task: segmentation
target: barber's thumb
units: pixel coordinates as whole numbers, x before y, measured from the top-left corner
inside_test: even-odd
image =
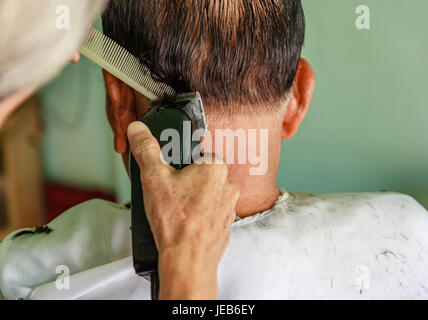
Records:
[[[145,124],[139,121],[135,121],[129,125],[127,132],[131,150],[141,170],[150,170],[157,166],[164,164],[164,162],[159,144],[148,128]]]

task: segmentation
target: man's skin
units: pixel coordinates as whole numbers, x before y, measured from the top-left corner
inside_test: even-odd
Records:
[[[272,207],[279,195],[276,179],[281,151],[282,140],[292,138],[297,132],[309,108],[315,85],[315,76],[312,68],[308,61],[301,59],[293,88],[288,94],[287,106],[282,114],[264,112],[252,117],[250,113],[228,118],[216,113],[215,106],[206,109],[207,123],[209,129],[212,133],[217,129],[257,129],[268,129],[269,136],[269,160],[267,173],[263,175],[249,175],[249,164],[238,164],[238,153],[236,149],[234,164],[228,164],[230,180],[238,186],[240,195],[236,208],[237,215],[242,218],[261,212]],[[137,93],[131,88],[109,73],[103,71],[108,96],[107,109],[107,116],[114,133],[114,142],[115,150],[122,155],[124,164],[127,169],[129,148],[126,132],[128,125],[142,116],[148,109],[149,102],[146,98]],[[205,152],[214,153],[215,150],[205,148]],[[213,149],[215,148],[215,138],[213,133]],[[247,146],[251,149],[256,146]],[[284,92],[284,97],[288,93]]]
[[[279,196],[276,178],[279,162],[282,139],[290,139],[295,135],[309,108],[315,85],[315,76],[311,66],[306,60],[301,59],[293,88],[288,97],[285,111],[282,116],[266,113],[253,118],[247,115],[226,119],[215,113],[215,107],[207,111],[207,122],[210,130],[221,129],[269,129],[269,164],[267,174],[258,176],[249,176],[248,165],[230,164],[227,171],[224,166],[213,170],[199,165],[188,167],[180,172],[176,171],[159,159],[162,157],[159,145],[146,126],[139,122],[134,122],[148,110],[148,100],[106,71],[103,72],[108,96],[107,109],[107,116],[113,130],[115,150],[122,155],[126,169],[128,162],[128,154],[130,147],[141,168],[145,205],[148,210],[148,217],[160,254],[160,284],[168,282],[168,286],[161,286],[160,299],[212,299],[217,297],[217,268],[229,237],[228,232],[214,232],[215,228],[229,228],[234,216],[230,208],[219,209],[218,197],[209,197],[222,189],[227,204],[236,202],[236,213],[241,219],[272,207]],[[181,215],[167,205],[172,202],[182,205]],[[188,177],[185,188],[174,178],[179,176]],[[198,275],[189,279],[189,260],[193,275]],[[172,265],[167,262],[179,258],[179,263]],[[171,236],[170,230],[176,228],[175,238]],[[227,234],[226,237],[216,237],[216,234]],[[227,174],[232,183],[226,183]],[[239,192],[234,188],[233,183],[239,188]],[[206,154],[214,151],[205,149]],[[206,210],[212,211],[209,215]]]

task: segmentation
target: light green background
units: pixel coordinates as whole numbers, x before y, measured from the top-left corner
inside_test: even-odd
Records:
[[[345,0],[304,0],[307,25],[307,35],[303,55],[314,67],[317,77],[317,86],[310,111],[297,136],[293,139],[284,143],[284,151],[278,176],[279,185],[289,190],[319,193],[361,191],[393,190],[410,194],[428,207],[428,104],[426,95],[428,82],[428,18],[428,1],[424,0]],[[104,114],[104,91],[101,73],[97,67],[85,59],[78,65],[67,67],[63,74],[42,91],[46,124],[44,163],[47,179],[83,187],[95,187],[116,192],[122,202],[129,198],[129,183],[118,157],[113,153],[112,136]],[[356,7],[363,4],[370,8],[371,20],[371,30],[359,30],[355,27]]]

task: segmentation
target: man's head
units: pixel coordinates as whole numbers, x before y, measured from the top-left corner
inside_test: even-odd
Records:
[[[239,108],[244,112],[258,111],[259,107],[276,106],[292,86],[299,61],[304,38],[304,17],[300,0],[222,0],[151,0],[147,1],[135,0],[128,1],[114,0],[109,5],[103,16],[105,34],[111,37],[137,57],[170,85],[180,92],[199,91],[207,106],[236,114]]]
[[[281,138],[289,138],[294,135],[308,108],[314,86],[314,76],[310,65],[300,58],[305,32],[304,15],[300,0],[128,0],[112,0],[103,16],[104,32],[151,68],[154,73],[179,92],[199,91],[205,105],[209,128],[269,128],[270,152],[276,167],[279,150],[272,151],[274,143],[279,149]],[[125,154],[129,151],[126,136],[127,125],[138,118],[147,108],[147,101],[113,76],[104,72],[108,97],[108,116],[114,130],[116,151]]]

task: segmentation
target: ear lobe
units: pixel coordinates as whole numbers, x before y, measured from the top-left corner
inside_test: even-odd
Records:
[[[295,136],[301,123],[305,117],[310,105],[315,87],[315,83],[316,81],[314,72],[309,62],[304,59],[300,60],[290,101],[287,107],[282,126],[282,139],[290,139]]]
[[[137,120],[135,97],[133,90],[127,85],[111,74],[104,70],[103,73],[108,98],[109,100],[107,110],[107,115],[114,134],[114,146],[117,153],[123,154],[129,151],[129,147],[127,136],[127,129],[129,124]]]

